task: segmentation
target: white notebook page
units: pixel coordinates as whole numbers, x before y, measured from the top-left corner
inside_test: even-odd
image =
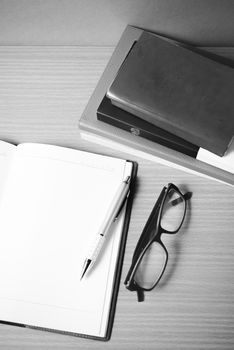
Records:
[[[0,254],[0,276],[1,280],[0,297],[1,320],[23,323],[30,325],[98,336],[105,335],[110,304],[115,267],[121,235],[124,216],[124,211],[113,227],[99,260],[88,276],[80,281],[80,274],[88,247],[89,241],[99,228],[114,195],[121,181],[131,173],[131,163],[121,160],[53,146],[30,144],[22,144],[17,147],[15,153],[3,198],[0,202],[0,233],[1,237]]]
[[[9,169],[11,162],[12,155],[14,152],[16,148],[16,146],[14,145],[0,140],[0,200],[2,197],[2,192],[4,191],[5,187],[5,185],[9,171]]]

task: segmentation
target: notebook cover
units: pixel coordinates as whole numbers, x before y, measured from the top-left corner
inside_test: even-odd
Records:
[[[39,327],[31,325],[24,324],[0,320],[0,324],[2,324],[20,327],[28,328],[61,334],[69,335],[79,337],[103,341],[107,341],[110,339],[112,331],[114,320],[116,306],[118,294],[121,275],[127,235],[130,221],[132,205],[134,196],[138,165],[136,162],[131,162],[133,165],[131,179],[130,188],[130,192],[128,197],[125,215],[119,251],[116,267],[115,276],[115,281],[113,287],[112,297],[109,315],[109,317],[106,335],[105,337],[93,336],[86,334],[77,333],[57,330],[48,328]]]
[[[188,142],[179,137],[178,137],[139,118],[113,105],[109,99],[105,96],[102,101],[97,110],[97,119],[104,122],[120,128],[129,132],[137,136],[143,137],[157,143],[188,155],[194,158],[196,158],[199,148],[199,147]]]
[[[234,134],[234,102],[233,98],[234,84],[234,72],[232,68],[203,56],[195,52],[150,33],[144,31],[139,39],[132,48],[119,70],[116,77],[108,90],[107,94],[114,104],[135,115],[192,143],[208,150],[221,156],[224,154]]]

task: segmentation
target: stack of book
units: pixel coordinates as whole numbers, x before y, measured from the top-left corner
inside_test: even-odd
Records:
[[[195,50],[187,46],[145,31],[129,26],[124,33],[80,121],[81,135],[87,139],[97,142],[151,159],[159,160],[182,167],[233,185],[234,181],[233,153],[232,139],[234,134],[234,106],[232,94],[234,90],[234,72],[231,67],[210,58],[204,53]],[[203,162],[193,162],[198,159]]]

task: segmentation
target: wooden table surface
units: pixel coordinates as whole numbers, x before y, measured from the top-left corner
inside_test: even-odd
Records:
[[[101,342],[46,332],[4,325],[0,325],[0,349],[105,349],[220,349],[234,349],[234,189],[230,186],[135,157],[130,157],[139,163],[138,184],[133,207],[127,242],[114,324],[110,342]],[[114,47],[0,47],[0,139],[14,143],[27,142],[42,142],[124,157],[126,154],[83,141],[79,137],[78,121],[87,102],[113,51]],[[135,294],[126,290],[123,282],[130,264],[133,251],[145,222],[162,187],[169,182],[173,182],[183,190],[193,191],[184,225],[179,233],[173,236],[164,235],[163,240],[169,250],[169,262],[164,276],[161,282],[153,291],[146,294],[145,302],[138,304]]]

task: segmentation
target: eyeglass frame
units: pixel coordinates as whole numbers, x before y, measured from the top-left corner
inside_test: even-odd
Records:
[[[149,216],[138,241],[135,249],[133,255],[132,262],[126,277],[124,283],[127,289],[131,291],[136,291],[138,296],[138,301],[144,301],[144,291],[150,291],[155,288],[161,279],[165,271],[167,265],[168,259],[168,252],[165,246],[161,240],[161,236],[163,233],[170,234],[176,234],[180,229],[183,223],[186,214],[187,206],[187,200],[191,198],[192,193],[188,192],[184,194],[180,191],[178,187],[172,183],[169,183],[168,186],[164,186]],[[158,278],[151,288],[145,288],[139,285],[134,279],[135,274],[144,255],[153,242],[159,243],[165,251],[166,255],[164,266]],[[174,231],[170,231],[163,229],[160,225],[164,206],[168,193],[172,189],[179,194],[180,198],[182,198],[184,203],[184,213],[180,224],[178,228]],[[150,239],[149,237],[151,232],[151,226],[156,218],[155,233]],[[175,201],[177,202],[177,198]]]

